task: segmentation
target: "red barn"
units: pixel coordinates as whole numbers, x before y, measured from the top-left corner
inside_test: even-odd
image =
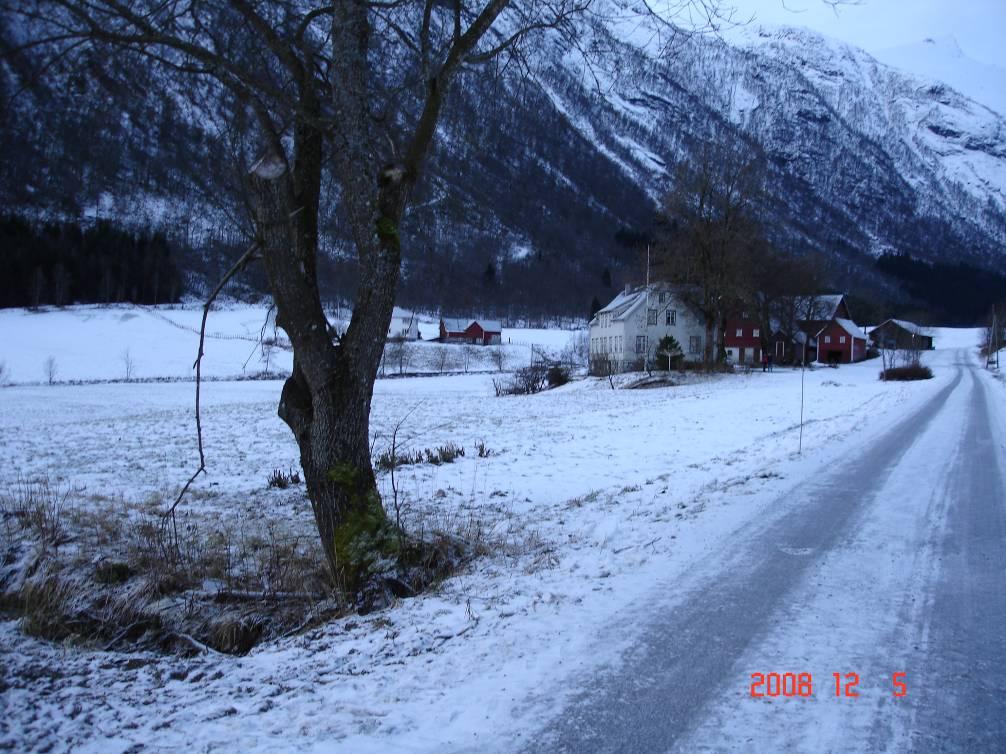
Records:
[[[491,345],[500,344],[502,327],[498,321],[490,320],[481,320],[440,318],[440,343],[466,343],[482,345]]]
[[[817,351],[817,361],[825,363],[849,363],[862,360],[866,357],[867,343],[867,335],[851,320],[837,317],[824,325],[821,330],[816,333]]]

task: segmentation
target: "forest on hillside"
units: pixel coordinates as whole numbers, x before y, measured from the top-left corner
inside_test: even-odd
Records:
[[[0,307],[38,307],[44,305],[61,306],[76,303],[114,303],[157,304],[177,302],[183,292],[183,280],[170,244],[163,233],[130,233],[103,221],[86,228],[74,223],[52,223],[36,225],[17,217],[0,218],[0,247],[3,251],[4,275],[0,276]]]

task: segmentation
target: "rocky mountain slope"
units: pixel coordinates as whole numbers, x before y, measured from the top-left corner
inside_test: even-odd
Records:
[[[680,166],[695,161],[710,144],[764,160],[767,195],[762,217],[775,243],[795,254],[818,253],[830,261],[834,287],[890,287],[873,268],[872,257],[891,250],[930,260],[960,260],[984,266],[1002,265],[1006,235],[1006,120],[946,85],[921,80],[881,64],[864,52],[802,29],[751,27],[733,44],[706,35],[679,39],[665,55],[648,20],[613,13],[589,20],[590,60],[569,47],[553,46],[537,54],[533,75],[462,78],[407,229],[402,303],[458,310],[480,308],[581,314],[593,296],[603,298],[638,271],[638,241],[652,230],[654,217]],[[186,238],[205,258],[240,235],[241,203],[224,136],[232,124],[217,122],[211,98],[195,108],[179,97],[147,98],[161,72],[94,58],[89,76],[66,70],[37,84],[33,60],[5,61],[0,94],[13,104],[2,113],[0,195],[8,211],[43,217],[106,216],[127,223],[156,224]],[[328,281],[333,293],[350,294],[353,284],[351,252],[334,214],[327,224]]]

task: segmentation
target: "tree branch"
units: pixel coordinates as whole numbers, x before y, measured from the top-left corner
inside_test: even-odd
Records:
[[[201,363],[204,353],[205,333],[209,311],[211,306],[223,288],[234,276],[240,272],[254,259],[254,255],[258,248],[257,243],[253,243],[223,277],[211,293],[204,304],[200,329],[198,350],[196,359],[193,366],[196,372],[195,389],[195,414],[199,460],[199,466],[195,472],[185,484],[174,502],[162,516],[164,520],[170,516],[174,524],[174,513],[190,486],[200,474],[205,473],[205,460],[201,424],[200,402],[201,392]],[[177,529],[174,530],[177,544]]]

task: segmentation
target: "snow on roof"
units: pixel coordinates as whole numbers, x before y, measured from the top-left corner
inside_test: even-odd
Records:
[[[502,332],[502,327],[501,322],[497,320],[481,319],[476,319],[475,322],[486,332]]]
[[[849,334],[858,339],[866,340],[868,335],[855,323],[850,320],[837,317],[833,320]]]
[[[886,321],[894,323],[903,329],[915,335],[925,336],[928,334],[923,328],[916,324],[909,321],[892,318]]]
[[[449,332],[463,332],[474,323],[479,325],[484,332],[491,332],[502,333],[502,328],[501,322],[497,320],[464,318],[442,318],[445,328]]]
[[[623,321],[647,301],[647,286],[639,286],[634,288],[628,288],[620,293],[607,305],[598,311],[597,314],[605,313],[612,314],[612,321]],[[680,294],[682,287],[663,282],[649,284],[649,293],[663,293]],[[591,320],[591,324],[595,324],[596,316]]]
[[[392,319],[401,319],[405,320],[418,319],[417,315],[413,311],[396,306],[393,308]]]
[[[606,313],[612,314],[615,320],[623,319],[627,313],[633,309],[645,299],[643,288],[625,290],[620,293],[607,305],[598,311],[597,314]]]

